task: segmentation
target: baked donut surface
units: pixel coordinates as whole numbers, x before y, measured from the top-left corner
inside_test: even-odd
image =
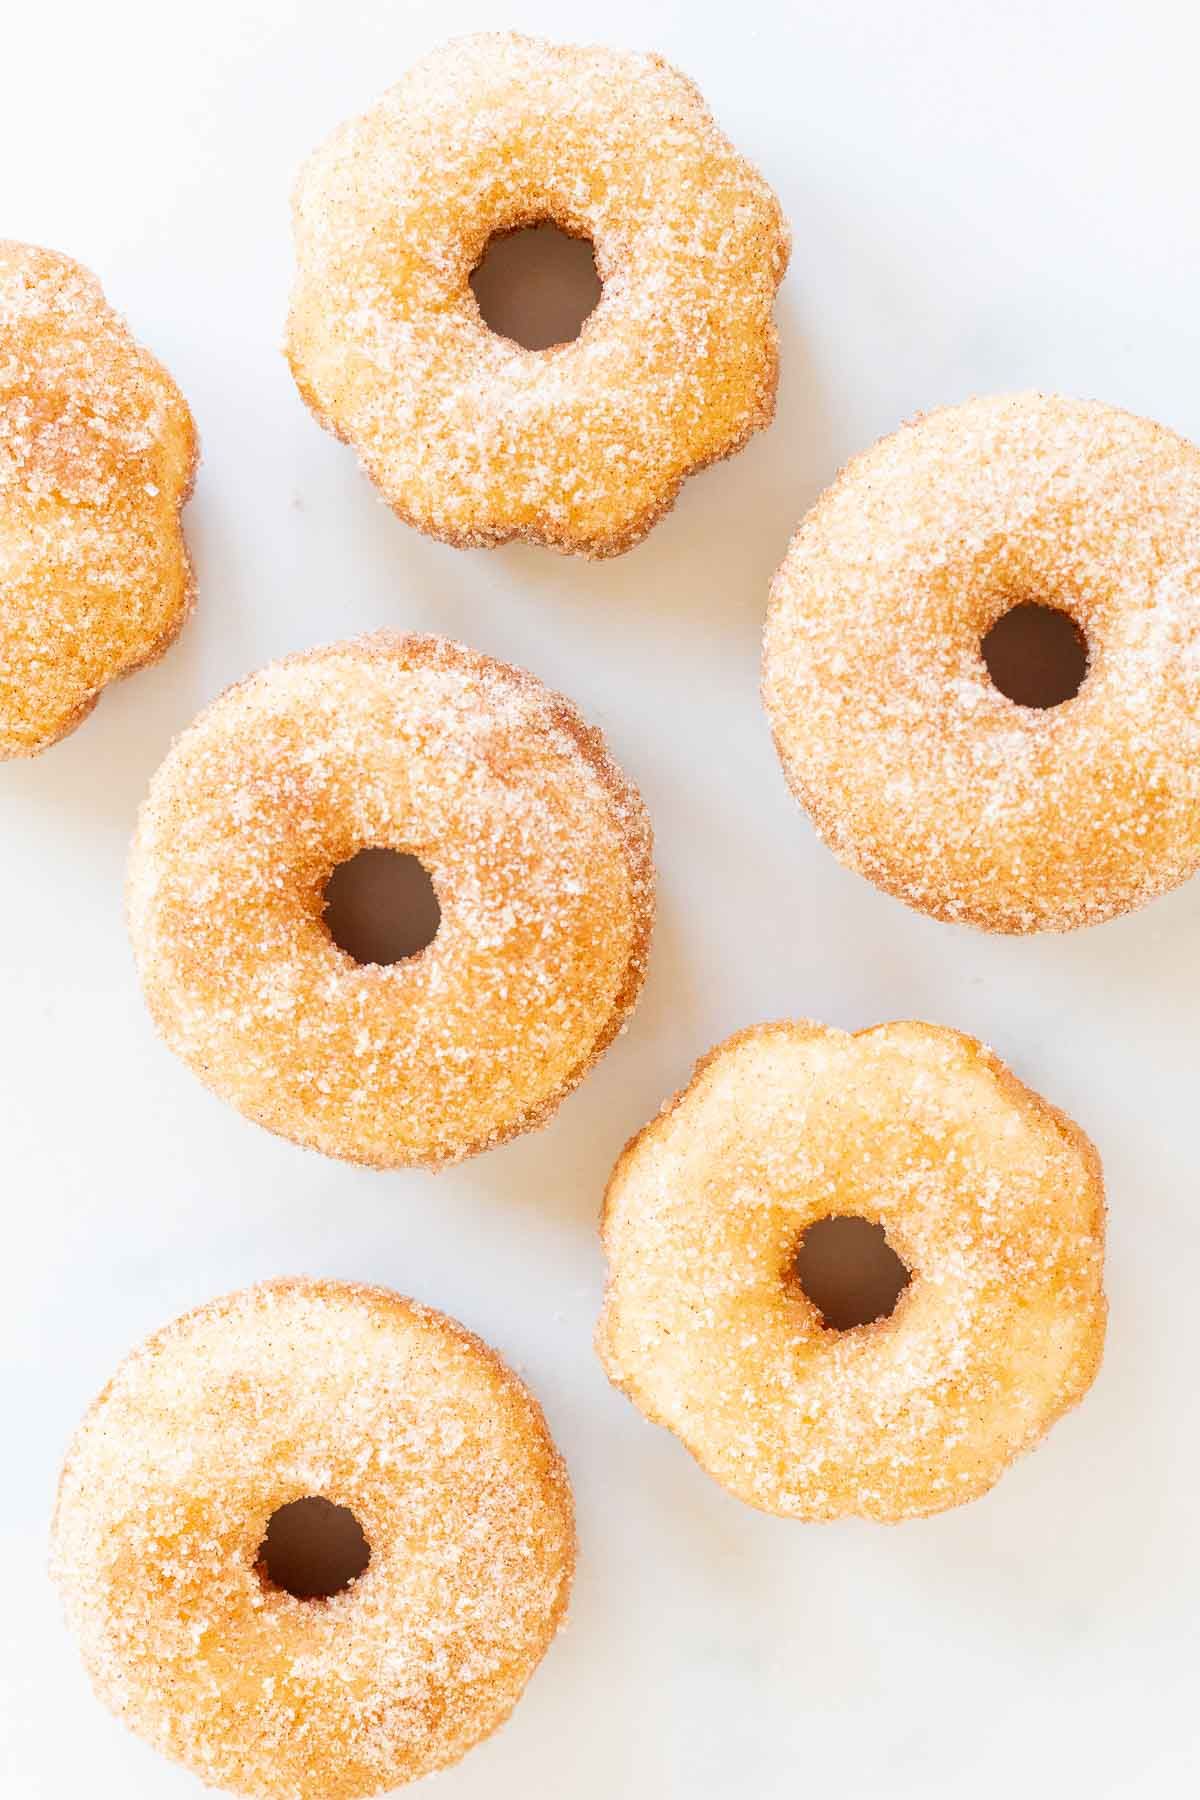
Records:
[[[187,405],[163,367],[134,341],[90,272],[64,255],[0,239],[0,759],[35,755],[70,732],[88,715],[106,683],[156,659],[176,636],[192,603],[192,580],[178,515],[191,489],[198,448]]]
[[[886,1024],[852,1035],[802,1021],[761,1026],[738,1033],[700,1062],[689,1085],[626,1147],[607,1190],[603,1230],[610,1275],[596,1346],[610,1378],[653,1421],[672,1429],[709,1474],[740,1499],[764,1511],[811,1521],[855,1515],[888,1522],[934,1513],[979,1496],[1089,1388],[1100,1362],[1107,1313],[1102,1289],[1104,1206],[1100,1161],[1086,1137],[971,1037],[923,1023]],[[795,1261],[805,1232],[819,1220],[844,1215],[878,1222],[910,1278],[891,1316],[845,1331],[832,1330],[799,1284]]]
[[[886,891],[928,914],[1000,932],[1066,931],[1133,909],[1185,881],[1200,863],[1200,450],[1162,427],[1104,405],[1037,393],[979,399],[917,419],[854,460],[803,521],[774,582],[765,636],[764,699],[787,780],[835,855]],[[1076,695],[1044,710],[1014,703],[990,679],[980,646],[998,618],[1029,602],[1066,613],[1087,638],[1087,673]]]
[[[97,1696],[154,1747],[217,1787],[261,1800],[360,1800],[454,1762],[506,1719],[563,1619],[574,1565],[574,1526],[568,1477],[535,1399],[489,1347],[445,1315],[382,1289],[329,1281],[275,1281],[211,1302],[156,1333],[125,1360],[80,1425],[63,1468],[52,1534],[52,1569]],[[275,1511],[315,1494],[351,1510],[369,1544],[369,1562],[355,1581],[324,1599],[300,1599],[271,1581],[259,1556]]]
[[[654,909],[650,826],[639,795],[571,704],[529,675],[443,639],[383,632],[276,663],[226,692],[178,739],[155,778],[141,813],[127,880],[130,933],[147,1000],[162,1036],[210,1088],[268,1129],[331,1155],[380,1167],[450,1163],[542,1123],[601,1055],[630,1015],[644,976]],[[442,920],[428,948],[394,965],[358,964],[335,944],[321,914],[330,872],[367,846],[413,853],[432,876]]]
[[[516,538],[594,557],[629,549],[669,509],[686,475],[737,450],[773,416],[778,354],[770,310],[788,260],[788,232],[772,190],[720,132],[694,84],[656,56],[560,45],[511,33],[487,33],[454,41],[424,58],[364,116],[341,127],[302,170],[293,202],[297,267],[286,352],[302,395],[323,426],[355,447],[368,473],[401,519],[454,545],[489,546]],[[544,220],[592,242],[603,294],[576,341],[533,352],[487,329],[468,279],[494,236]]]

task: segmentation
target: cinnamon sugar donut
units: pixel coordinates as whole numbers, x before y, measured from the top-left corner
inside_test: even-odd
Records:
[[[74,729],[92,709],[106,683],[161,656],[178,632],[191,605],[193,585],[178,516],[191,488],[198,449],[190,413],[174,382],[110,308],[96,279],[79,264],[48,250],[0,239],[0,759],[35,755]]]
[[[1102,1175],[1095,1150],[1077,1126],[1019,1082],[991,1052],[959,1032],[920,1023],[887,1024],[852,1035],[803,1021],[754,1027],[727,1040],[699,1064],[690,1083],[625,1150],[610,1181],[603,1220],[610,1279],[596,1345],[609,1376],[649,1418],[675,1432],[708,1473],[748,1505],[808,1521],[858,1515],[887,1522],[933,1513],[979,1496],[1085,1392],[1096,1374],[1104,1337]],[[876,1221],[909,1271],[909,1282],[891,1316],[841,1332],[830,1329],[799,1283],[795,1262],[805,1232],[819,1220],[845,1215]]]
[[[1096,403],[1029,394],[979,399],[920,418],[856,459],[804,520],[775,579],[766,631],[764,697],[788,782],[835,854],[886,891],[931,915],[1006,933],[1072,929],[1130,910],[1183,882],[1200,865],[1200,450],[1158,425]],[[1076,696],[1045,710],[1013,703],[991,681],[980,647],[1000,617],[1031,603],[1066,614],[1087,640],[1087,674]]]
[[[773,192],[719,131],[694,84],[656,56],[558,45],[511,33],[486,33],[454,41],[423,59],[364,116],[343,126],[305,165],[293,201],[298,266],[287,333],[287,355],[302,395],[324,427],[355,446],[367,471],[402,520],[457,546],[490,546],[517,538],[588,556],[614,555],[636,543],[671,505],[686,475],[739,449],[773,415],[777,356],[771,308],[789,254],[787,229]],[[576,341],[533,352],[487,329],[468,281],[492,237],[543,220],[592,242],[603,295]]]
[[[574,1529],[568,1479],[537,1402],[491,1349],[446,1316],[379,1288],[298,1279],[265,1284],[205,1305],[158,1332],[126,1359],[79,1427],[63,1469],[52,1534],[52,1569],[97,1696],[152,1746],[218,1788],[262,1800],[359,1800],[453,1763],[506,1719],[563,1620],[574,1565]],[[351,1512],[369,1552],[362,1574],[325,1598],[301,1598],[274,1582],[263,1556],[279,1510],[315,1497]]]
[[[277,663],[226,692],[177,741],[151,785],[133,848],[127,895],[132,942],[151,1012],[166,1041],[214,1091],[270,1130],[331,1155],[380,1167],[452,1162],[542,1123],[601,1055],[630,1015],[643,979],[654,910],[650,827],[638,794],[570,703],[527,674],[440,638],[381,633]],[[334,943],[323,918],[325,884],[336,867],[371,845],[415,854],[433,879],[442,921],[427,950],[389,966],[357,963]]]

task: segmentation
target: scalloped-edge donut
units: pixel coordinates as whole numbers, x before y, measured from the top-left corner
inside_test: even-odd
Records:
[[[456,546],[491,546],[516,538],[595,558],[627,550],[670,508],[686,475],[736,451],[773,417],[778,343],[770,311],[789,256],[788,229],[770,187],[720,132],[695,85],[656,55],[560,45],[512,33],[485,33],[451,42],[422,59],[368,113],[338,129],[302,170],[293,200],[297,264],[285,349],[301,394],[323,426],[353,446],[388,503],[407,523]],[[492,237],[541,220],[591,241],[603,292],[575,342],[530,351],[487,329],[469,283]]]
[[[166,1042],[212,1090],[269,1130],[330,1155],[378,1167],[445,1165],[542,1124],[598,1060],[631,1015],[644,978],[655,907],[651,828],[639,794],[571,703],[531,675],[442,638],[381,632],[274,663],[226,692],[178,739],[152,782],[132,848],[127,891],[131,938],[149,1009]],[[334,868],[369,846],[415,854],[432,877],[442,919],[426,949],[394,965],[358,964],[333,941],[323,916],[325,886]]]
[[[158,659],[178,634],[193,602],[193,583],[179,514],[191,490],[199,450],[190,411],[173,381],[107,303],[97,279],[78,263],[46,249],[0,239],[0,759],[33,756],[76,729],[110,681]]]
[[[690,1082],[623,1151],[607,1191],[602,1230],[610,1275],[596,1345],[609,1377],[650,1419],[674,1432],[709,1474],[746,1504],[803,1521],[862,1516],[892,1522],[942,1511],[980,1496],[1087,1391],[1100,1364],[1105,1330],[1103,1181],[1097,1151],[1076,1125],[1023,1084],[982,1044],[956,1031],[918,1022],[884,1024],[854,1035],[800,1020],[753,1027],[730,1038],[699,1063]],[[879,1223],[910,1279],[891,1315],[847,1331],[832,1330],[800,1286],[795,1264],[802,1237],[811,1224],[843,1214]]]
[[[156,1333],[125,1359],[76,1432],[62,1471],[52,1533],[51,1566],[96,1695],[142,1738],[212,1786],[257,1800],[362,1800],[455,1762],[506,1720],[565,1617],[576,1543],[569,1480],[538,1403],[493,1350],[446,1315],[378,1287],[297,1278],[265,1283],[204,1305]],[[315,1495],[352,1511],[370,1548],[365,1570],[326,1599],[299,1598],[272,1583],[258,1555],[276,1510]]]
[[[802,523],[774,580],[765,635],[763,693],[775,741],[790,786],[835,856],[891,895],[935,917],[1000,932],[1064,931],[1094,924],[1144,904],[1187,880],[1200,865],[1200,449],[1157,424],[1095,402],[1028,393],[981,398],[920,417],[853,460]],[[1088,641],[1087,675],[1075,696],[1043,710],[1014,703],[990,679],[980,645],[1002,614],[1031,601],[1068,614]]]

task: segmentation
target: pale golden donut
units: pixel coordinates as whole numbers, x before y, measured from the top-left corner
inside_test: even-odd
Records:
[[[276,663],[225,693],[178,739],[150,787],[133,848],[127,889],[131,937],[148,1004],[164,1039],[214,1091],[270,1130],[331,1155],[380,1167],[452,1162],[542,1123],[596,1061],[630,1015],[643,980],[654,908],[650,826],[638,794],[570,703],[529,675],[441,638],[381,633]],[[371,845],[414,853],[431,874],[442,912],[438,934],[422,953],[390,966],[359,965],[334,944],[322,916],[325,884],[334,867]]]
[[[78,263],[47,250],[0,239],[0,759],[35,755],[74,729],[91,710],[107,682],[158,658],[176,636],[192,603],[192,581],[178,516],[191,488],[198,451],[188,405],[161,365],[135,343],[92,275]]]
[[[883,889],[924,912],[996,931],[1068,930],[1123,913],[1178,885],[1200,866],[1200,450],[1157,425],[1099,404],[1029,393],[980,399],[918,419],[853,461],[803,522],[775,579],[766,631],[763,695],[789,784],[836,855]],[[1068,613],[1087,636],[1090,665],[1078,695],[1043,712],[1013,703],[991,683],[979,649],[986,632],[1011,607],[1031,600]]]
[[[1021,1084],[991,1052],[961,1033],[921,1023],[887,1024],[853,1035],[805,1022],[763,1025],[737,1034],[699,1063],[691,1082],[624,1151],[610,1182],[603,1221],[610,1279],[596,1344],[609,1376],[651,1420],[673,1430],[710,1475],[744,1501],[765,1511],[812,1521],[854,1515],[891,1521],[933,1513],[976,1498],[1087,1391],[1099,1364],[1104,1336],[1102,1175],[1093,1145],[1066,1117]],[[814,1222],[840,1214],[880,1223],[911,1277],[893,1313],[877,1322],[841,1332],[830,1330],[796,1278],[799,1241]]]
[[[447,1316],[379,1288],[298,1279],[264,1284],[205,1305],[155,1334],[127,1358],[83,1420],[65,1460],[52,1532],[52,1569],[97,1696],[142,1738],[213,1786],[260,1800],[360,1800],[455,1762],[506,1719],[562,1621],[574,1565],[574,1531],[569,1481],[536,1400],[493,1351]],[[275,1511],[313,1495],[350,1509],[366,1537],[370,1562],[354,1582],[324,1599],[299,1599],[271,1582],[259,1554]]]
[[[686,475],[739,449],[773,415],[777,354],[770,309],[789,254],[787,229],[772,191],[719,131],[694,84],[656,56],[558,45],[508,32],[460,38],[424,58],[364,116],[341,127],[306,164],[294,197],[297,268],[287,335],[287,355],[303,397],[324,426],[352,445],[388,502],[404,521],[457,546],[488,546],[518,538],[593,557],[627,550],[670,507]],[[493,235],[545,220],[592,242],[604,294],[575,343],[528,351],[485,326],[468,281]]]

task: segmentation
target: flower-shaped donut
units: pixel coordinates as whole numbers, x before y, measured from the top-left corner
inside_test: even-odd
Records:
[[[1099,1364],[1105,1331],[1103,1181],[1097,1153],[1083,1133],[971,1037],[923,1022],[890,1023],[854,1035],[801,1021],[754,1027],[727,1040],[699,1064],[690,1083],[626,1149],[610,1180],[603,1224],[611,1275],[597,1345],[609,1375],[651,1419],[673,1430],[711,1476],[744,1501],[770,1513],[811,1520],[857,1515],[887,1522],[934,1513],[980,1496],[1088,1390]],[[812,1227],[837,1217],[863,1219],[881,1228],[910,1278],[892,1314],[842,1331],[831,1327],[805,1289],[798,1255]]]
[[[39,248],[0,240],[0,759],[34,755],[71,731],[87,716],[107,682],[158,658],[175,637],[191,607],[192,581],[178,516],[191,487],[198,453],[189,408],[164,368],[134,341],[89,271],[64,256]]]
[[[324,426],[356,447],[365,467],[400,518],[459,546],[489,546],[517,538],[597,557],[627,550],[669,508],[688,473],[738,450],[773,414],[777,355],[771,308],[788,256],[788,232],[772,190],[720,132],[694,84],[656,56],[558,45],[514,34],[483,34],[454,42],[422,60],[369,113],[339,129],[303,170],[293,204],[298,263],[286,348],[301,393]],[[604,292],[576,341],[533,352],[488,330],[469,280],[493,236],[544,220],[591,241]]]

